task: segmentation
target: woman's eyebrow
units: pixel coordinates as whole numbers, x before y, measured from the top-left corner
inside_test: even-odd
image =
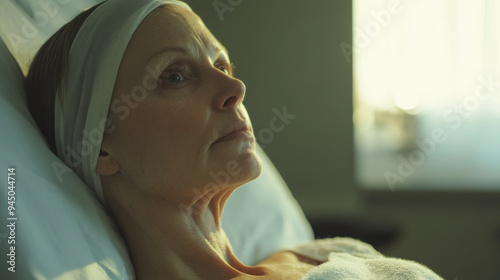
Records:
[[[183,47],[175,46],[168,46],[157,51],[150,56],[147,63],[149,63],[157,56],[166,52],[178,52],[183,54],[187,54],[190,52],[187,48]],[[226,48],[220,44],[218,44],[213,46],[213,49],[215,49],[216,55],[218,58],[221,54],[221,53],[225,55],[225,56],[229,61],[229,56],[228,52]]]
[[[167,52],[179,52],[185,54],[189,53],[187,49],[183,47],[170,46],[161,49],[158,51],[152,54],[148,60],[148,63],[154,58],[160,54]]]
[[[220,45],[216,45],[218,46],[214,47],[215,51],[215,55],[216,59],[220,59],[222,56],[229,64],[231,60],[230,61],[229,55],[227,50],[224,46]]]
[[[218,45],[216,48],[216,49],[219,55],[221,52],[224,53],[229,59],[229,53],[228,51],[223,45],[219,44]]]

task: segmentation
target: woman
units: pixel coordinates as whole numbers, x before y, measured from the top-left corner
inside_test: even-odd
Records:
[[[224,204],[237,187],[259,176],[262,164],[256,154],[252,127],[244,105],[245,85],[234,77],[228,53],[186,4],[178,1],[132,0],[110,0],[81,14],[61,29],[41,48],[30,69],[26,83],[31,113],[54,151],[86,181],[116,220],[127,243],[138,279],[299,279],[327,259],[290,251],[280,251],[256,266],[246,266],[237,259],[220,224]],[[341,240],[347,244],[342,252],[363,253],[375,258],[380,256],[369,245]],[[226,174],[223,184],[213,184],[211,174],[221,172]]]

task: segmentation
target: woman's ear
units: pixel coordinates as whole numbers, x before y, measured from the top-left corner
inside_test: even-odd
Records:
[[[98,174],[104,176],[108,176],[116,174],[119,170],[119,165],[117,161],[107,152],[101,150],[100,153],[97,164],[96,170]]]

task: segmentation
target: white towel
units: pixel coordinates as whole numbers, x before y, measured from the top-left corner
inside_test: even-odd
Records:
[[[357,280],[361,279],[378,280],[442,280],[442,278],[426,267],[415,262],[396,258],[385,257],[370,245],[355,239],[335,237],[335,238],[323,239],[301,244],[297,246],[285,249],[320,261],[325,262],[310,271],[300,280]]]

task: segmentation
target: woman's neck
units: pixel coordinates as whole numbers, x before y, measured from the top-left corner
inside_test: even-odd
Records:
[[[152,280],[157,279],[163,279],[167,276],[172,279],[230,279],[234,277],[246,275],[259,275],[263,273],[260,267],[248,267],[241,263],[233,253],[229,241],[220,224],[223,207],[232,190],[227,190],[212,194],[206,194],[189,203],[176,203],[160,199],[152,201],[138,198],[132,203],[126,205],[111,201],[110,207],[126,239],[138,279]]]

